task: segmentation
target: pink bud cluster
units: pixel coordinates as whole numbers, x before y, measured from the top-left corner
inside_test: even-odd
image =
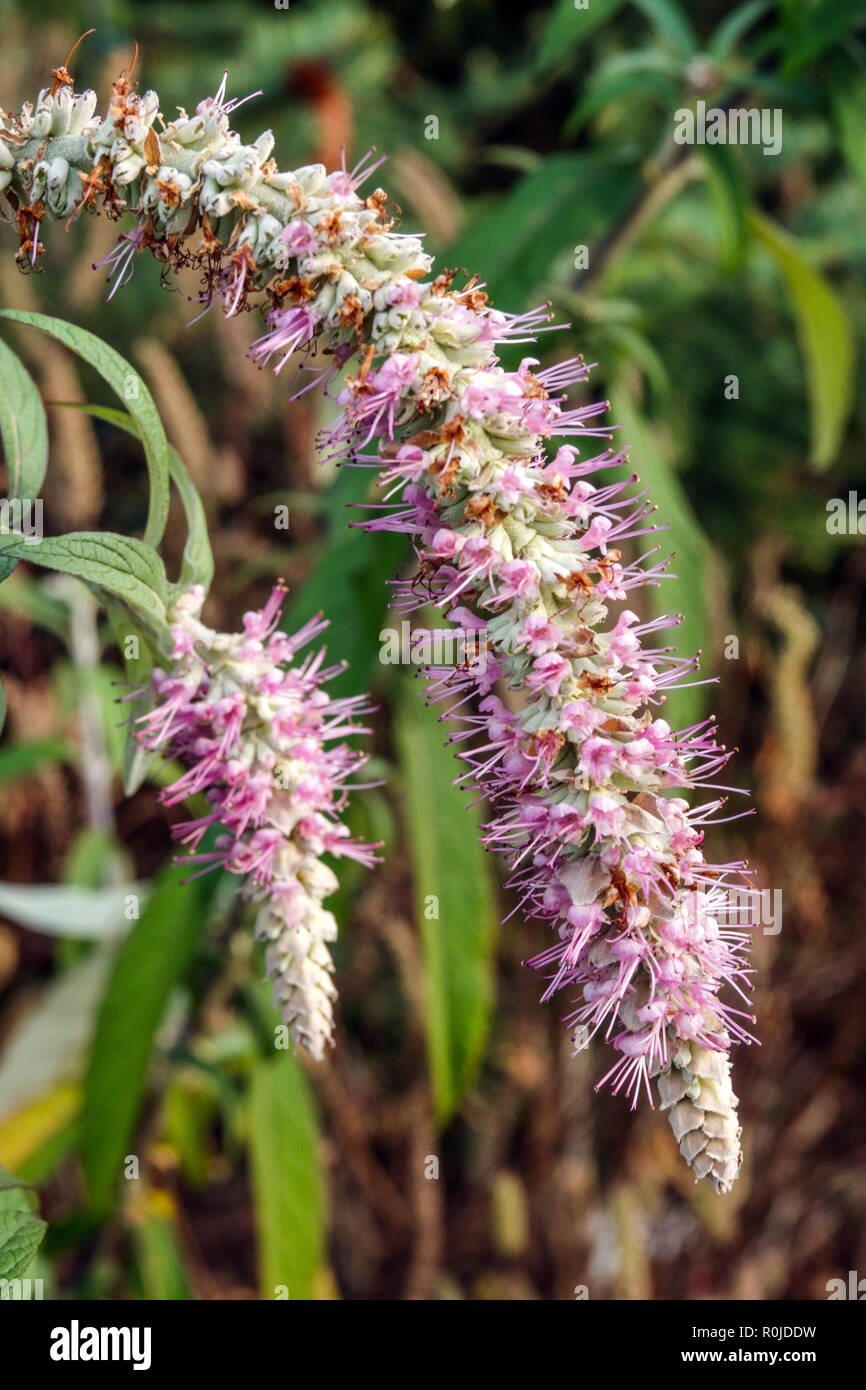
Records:
[[[267,970],[274,982],[274,997],[290,1036],[319,1060],[332,1039],[334,989],[329,943],[337,937],[337,921],[321,902],[338,887],[334,873],[322,860],[323,854],[352,857],[369,866],[374,860],[373,847],[353,840],[339,818],[347,799],[346,781],[366,760],[338,739],[367,731],[351,721],[366,712],[363,698],[331,699],[321,687],[342,667],[325,668],[323,649],[293,666],[295,655],[325,628],[325,622],[313,619],[292,636],[277,630],[285,590],[279,585],[262,611],[245,613],[242,634],[217,633],[200,622],[204,591],[197,587],[185,592],[169,615],[173,642],[172,669],[153,671],[154,708],[140,720],[138,736],[142,746],[185,763],[186,771],[160,795],[170,807],[202,795],[209,809],[172,827],[176,838],[190,848],[189,861],[244,876],[246,896],[259,904],[255,935],[265,943]],[[212,849],[199,849],[205,834],[217,830]]]

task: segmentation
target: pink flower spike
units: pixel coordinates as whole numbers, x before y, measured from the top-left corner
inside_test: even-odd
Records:
[[[205,594],[199,589],[184,593],[170,614],[175,663],[171,672],[154,671],[152,685],[158,702],[142,720],[138,736],[142,746],[187,764],[187,771],[160,795],[167,805],[178,804],[194,793],[204,794],[213,809],[210,815],[173,826],[174,837],[194,850],[213,824],[225,827],[212,852],[188,857],[205,865],[203,872],[219,866],[245,879],[244,895],[258,904],[256,936],[265,942],[267,971],[274,981],[274,997],[291,1036],[320,1061],[333,1036],[333,968],[327,944],[337,936],[337,922],[321,903],[338,885],[333,872],[320,861],[323,851],[368,865],[375,861],[374,846],[354,841],[339,820],[349,778],[365,764],[365,757],[334,741],[341,734],[363,732],[345,718],[369,711],[363,698],[331,700],[321,686],[338,668],[322,669],[323,652],[295,668],[287,664],[296,651],[324,628],[321,620],[311,620],[293,639],[277,629],[286,590],[279,584],[262,610],[244,614],[244,632],[231,635],[214,632],[199,620]]]

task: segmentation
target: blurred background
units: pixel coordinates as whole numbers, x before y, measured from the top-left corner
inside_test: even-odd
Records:
[[[645,595],[651,606],[687,614],[678,639],[719,683],[679,693],[672,717],[688,722],[713,708],[757,813],[713,832],[714,858],[750,858],[759,888],[781,893],[781,913],[753,941],[760,1048],[735,1050],[745,1163],[729,1197],[692,1184],[663,1116],[592,1089],[605,1067],[599,1050],[572,1059],[569,1039],[524,960],[547,944],[501,892],[501,866],[480,853],[440,726],[422,707],[412,669],[379,663],[389,578],[410,559],[401,539],[348,530],[346,505],[363,497],[367,476],[320,466],[313,443],[332,406],[311,396],[287,406],[288,384],[244,359],[261,318],[191,320],[194,282],[160,283],[159,266],[142,258],[132,283],[107,306],[102,259],[118,230],[103,217],[47,230],[43,274],[19,275],[14,227],[0,227],[0,302],[59,314],[110,340],[150,384],[170,437],[207,499],[217,566],[208,618],[228,628],[282,576],[291,584],[291,623],[326,608],[330,656],[352,662],[338,688],[375,693],[374,769],[385,785],[355,798],[352,828],[387,847],[375,874],[348,865],[337,899],[338,1046],[323,1065],[273,1049],[272,1010],[247,916],[221,880],[180,887],[157,778],[123,799],[117,651],[84,586],[22,566],[0,589],[0,662],[9,706],[0,767],[0,1163],[34,1184],[48,1231],[33,1268],[49,1298],[132,1299],[568,1299],[582,1286],[591,1299],[826,1298],[828,1280],[866,1269],[866,1010],[863,588],[866,560],[856,516],[828,529],[828,503],[864,486],[863,334],[866,323],[866,7],[843,0],[723,2],[438,0],[151,3],[44,0],[37,8],[0,2],[0,106],[13,111],[45,85],[82,30],[95,26],[71,63],[77,84],[106,93],[139,44],[136,76],[171,108],[214,92],[226,67],[232,96],[262,89],[235,117],[245,139],[273,127],[279,165],[354,163],[371,145],[389,157],[379,176],[411,230],[423,229],[440,264],[479,273],[499,307],[517,311],[549,298],[568,331],[544,338],[545,354],[582,352],[660,512],[678,578]],[[137,444],[109,424],[53,404],[45,528],[142,529],[147,492]],[[782,149],[676,144],[674,113],[697,104],[782,111]],[[1,333],[29,365],[47,402],[112,402],[103,384],[57,343],[7,324]],[[139,921],[126,921],[121,904],[134,891],[146,902]],[[183,536],[176,517],[166,552],[176,565]],[[275,508],[288,505],[290,530],[275,529]]]

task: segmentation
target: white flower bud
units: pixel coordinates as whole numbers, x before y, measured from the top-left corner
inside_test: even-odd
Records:
[[[113,180],[116,186],[125,186],[135,181],[141,173],[145,165],[145,157],[135,154],[131,154],[126,158],[122,159],[113,166]]]
[[[718,1193],[728,1192],[736,1178],[740,1160],[739,1142],[741,1132],[737,1116],[737,1100],[730,1085],[730,1065],[727,1053],[706,1051],[693,1043],[683,1045],[679,1050],[672,1066],[660,1072],[657,1082],[663,1108],[669,1108],[670,1123],[681,1152],[694,1171],[697,1179],[708,1177]],[[678,1093],[689,1097],[671,1102]]]

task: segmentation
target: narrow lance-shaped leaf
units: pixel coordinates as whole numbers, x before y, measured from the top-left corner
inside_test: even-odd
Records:
[[[177,452],[172,448],[169,453],[169,462],[171,477],[179,493],[187,522],[188,534],[184,549],[179,586],[182,590],[194,585],[200,585],[208,591],[213,577],[214,563],[208,532],[207,519],[203,503],[186,468]]]
[[[312,1295],[314,1277],[323,1260],[325,1229],[325,1203],[317,1117],[310,1089],[296,1056],[283,1050],[270,1059],[257,1059],[251,1076],[248,1138],[257,1227],[260,1286],[262,1298],[308,1299]]]
[[[175,593],[192,585],[199,585],[208,590],[213,576],[213,558],[204,506],[181,459],[174,449],[169,448],[169,465],[172,479],[177,487],[187,520],[188,534],[184,550],[179,584],[167,591],[166,602],[170,603]],[[107,609],[111,627],[126,664],[126,673],[133,685],[145,685],[156,659],[151,634],[135,622],[134,615],[125,604],[107,602]],[[134,735],[135,722],[147,707],[146,700],[135,700],[129,703],[130,726],[124,753],[124,791],[130,797],[140,788],[154,760],[153,756],[141,748]],[[76,409],[112,424],[136,438],[141,438],[140,427],[130,414],[117,408],[74,402],[57,402],[65,407]],[[133,636],[138,642],[138,655],[130,655],[126,644]]]
[[[284,621],[285,630],[293,631],[321,611],[330,621],[323,639],[332,657],[348,663],[345,674],[337,676],[329,688],[335,696],[371,689],[383,672],[378,660],[379,634],[387,607],[387,583],[410,550],[404,537],[387,533],[367,534],[346,524],[362,514],[356,509],[369,490],[365,472],[344,467],[323,500],[328,512],[328,532],[322,543],[318,558],[302,587],[296,593]]]
[[[684,621],[664,639],[676,644],[678,651],[687,657],[705,649],[707,640],[707,598],[706,594],[708,543],[675,472],[658,447],[652,431],[640,415],[623,383],[616,381],[611,392],[611,416],[620,427],[621,441],[630,445],[630,456],[642,488],[648,488],[650,497],[658,509],[654,520],[668,528],[659,534],[639,537],[644,552],[659,544],[663,554],[673,552],[671,576],[647,591],[654,615],[681,614]],[[705,702],[703,685],[668,692],[664,716],[673,727],[688,727],[703,716]],[[699,680],[699,675],[688,679]]]
[[[172,1212],[165,1210],[158,1193],[148,1193],[143,1202],[144,1211],[132,1229],[132,1241],[138,1275],[141,1281],[143,1295],[146,1300],[161,1302],[179,1300],[186,1301],[193,1297],[184,1263],[184,1251],[178,1236],[176,1218]]]
[[[801,7],[801,22],[786,50],[781,74],[785,81],[790,81],[845,36],[848,31],[863,20],[863,0],[819,0],[810,7]]]
[[[114,959],[115,943],[106,939],[46,985],[30,1009],[18,1020],[5,1039],[0,1065],[0,1119],[5,1121],[49,1096],[58,1087],[69,1083],[76,1088],[92,1038],[96,1011]]]
[[[825,279],[806,261],[795,239],[763,214],[754,209],[749,215],[750,228],[755,237],[770,253],[783,273],[791,295],[806,363],[811,419],[811,454],[814,467],[821,470],[829,466],[838,451],[853,401],[855,348],[851,328],[842,303]]]
[[[8,498],[36,500],[44,479],[48,455],[48,438],[45,411],[36,385],[15,353],[0,339],[0,438],[8,474]]]
[[[496,207],[468,227],[448,253],[457,263],[469,266],[484,264],[485,281],[494,300],[519,305],[527,304],[550,278],[552,262],[577,242],[589,245],[608,232],[624,211],[639,181],[633,150],[618,151],[613,158],[608,152],[566,152],[549,155],[539,167],[518,180]]]
[[[25,884],[0,881],[0,913],[32,929],[55,936],[86,940],[110,937],[122,934],[130,926],[124,915],[124,905],[129,894],[146,897],[148,885],[144,883],[129,883],[91,889],[72,884]]]
[[[125,675],[131,687],[126,693],[125,705],[127,726],[123,757],[123,773],[124,791],[127,796],[133,796],[143,783],[155,761],[156,755],[141,746],[136,736],[138,721],[151,707],[150,688],[150,675],[159,658],[151,634],[146,627],[138,623],[132,610],[124,603],[106,600],[106,610],[110,626],[119,650],[124,660]],[[142,690],[143,694],[137,695],[137,689]]]
[[[189,866],[164,870],[144,910],[120,949],[98,1016],[84,1086],[82,1125],[82,1160],[92,1203],[96,1210],[107,1209],[120,1176],[123,1156],[127,1152],[142,1101],[154,1037],[165,1010],[171,990],[189,967],[220,877],[215,873],[190,883],[183,882]]]
[[[723,266],[730,274],[739,269],[745,260],[749,240],[747,189],[740,165],[728,146],[702,146],[701,154],[708,177],[708,183],[716,204],[721,237]]]
[[[635,5],[652,24],[660,38],[664,39],[679,56],[685,59],[692,57],[698,49],[697,37],[683,6],[677,4],[675,0],[634,0]]]
[[[0,783],[20,777],[30,776],[43,765],[61,762],[69,762],[72,758],[71,746],[59,740],[42,740],[36,741],[26,740],[4,747],[0,751]]]
[[[745,35],[771,7],[771,0],[746,0],[723,19],[713,33],[707,47],[707,53],[718,62],[724,62],[730,58]]]
[[[568,63],[573,57],[576,50],[585,43],[594,31],[613,16],[624,5],[624,0],[594,0],[590,6],[577,7],[573,0],[557,0],[550,9],[542,30],[540,43],[534,62],[535,71],[541,72]]]
[[[150,492],[148,516],[144,539],[151,546],[157,545],[164,532],[169,509],[169,446],[156,405],[143,379],[123,357],[94,334],[57,318],[39,313],[15,310],[0,310],[0,317],[35,327],[55,338],[92,366],[123,400],[139,428],[150,477]]]
[[[0,555],[23,559],[47,568],[78,577],[123,601],[150,623],[158,633],[165,630],[165,605],[168,589],[163,563],[156,552],[143,542],[113,532],[74,532],[60,537],[43,539],[36,544],[14,538],[0,538]]]
[[[602,68],[589,85],[587,90],[572,110],[563,128],[563,136],[570,141],[578,134],[586,122],[608,108],[640,96],[644,98],[652,96],[670,106],[673,96],[678,89],[679,65],[673,57],[653,49],[645,53],[628,55],[631,61],[611,64],[609,72]]]
[[[423,708],[418,685],[402,680],[396,722],[396,740],[400,756],[416,912],[424,953],[427,1038],[435,1104],[439,1120],[444,1122],[456,1111],[480,1064],[488,1028],[493,989],[492,968],[495,912],[490,860],[479,841],[479,811],[469,807],[467,792],[452,783],[462,767],[443,743],[447,728]]]
[[[866,127],[866,79],[857,67],[844,68],[840,65],[831,85],[831,98],[841,149],[852,172],[858,181],[862,195],[866,198],[866,142],[862,136]]]
[[[181,458],[171,446],[168,455],[170,475],[177,488],[184,510],[188,531],[180,579],[180,587],[184,589],[195,583],[208,590],[213,577],[213,557],[209,539],[207,519],[203,503]],[[138,439],[142,438],[141,428],[129,413],[115,408],[77,402],[54,402],[54,404],[77,410],[111,424]]]

